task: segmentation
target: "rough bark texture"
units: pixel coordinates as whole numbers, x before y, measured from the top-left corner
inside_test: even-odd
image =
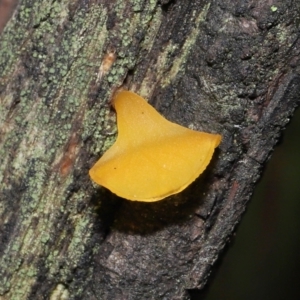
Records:
[[[299,58],[300,44],[299,40],[300,2],[295,0],[243,0],[137,1],[85,0],[40,1],[22,0],[0,37],[0,178],[1,186],[0,223],[0,299],[190,299],[189,290],[203,288],[214,264],[244,212],[262,168],[299,100],[300,93]],[[184,192],[157,203],[137,203],[120,199],[100,187],[93,186],[88,176],[88,170],[115,138],[115,116],[110,107],[110,99],[114,91],[122,85],[143,95],[170,120],[202,131],[222,133],[223,141],[207,171]],[[111,67],[107,56],[113,57],[117,57]]]

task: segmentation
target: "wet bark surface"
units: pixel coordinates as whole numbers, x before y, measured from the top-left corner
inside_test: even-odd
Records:
[[[0,215],[0,296],[5,299],[191,299],[191,290],[203,289],[215,262],[233,233],[244,211],[263,168],[299,101],[300,92],[299,59],[299,21],[300,3],[291,0],[277,1],[112,1],[24,1],[19,3],[15,12],[0,36]],[[169,120],[194,129],[222,134],[223,140],[207,170],[189,187],[181,193],[155,203],[142,203],[126,201],[91,183],[87,171],[114,140],[116,135],[115,115],[110,105],[111,96],[121,86],[141,94]]]

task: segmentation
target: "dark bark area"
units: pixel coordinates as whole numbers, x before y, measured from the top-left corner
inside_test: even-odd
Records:
[[[300,44],[299,39],[300,4],[297,0],[250,1],[110,1],[35,1],[23,0],[0,36],[0,246],[0,298],[6,299],[190,299],[189,290],[201,289],[205,286],[213,265],[229,240],[245,209],[264,165],[299,101],[300,92],[299,59]],[[223,140],[208,169],[189,187],[181,193],[156,203],[138,203],[124,200],[99,187],[93,186],[88,176],[88,170],[115,138],[115,116],[109,105],[112,93],[121,85],[146,97],[167,119],[200,130],[222,134]],[[108,55],[117,57],[111,67],[107,59]]]

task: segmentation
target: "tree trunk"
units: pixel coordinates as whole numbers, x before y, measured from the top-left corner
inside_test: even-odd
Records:
[[[190,290],[203,289],[213,265],[232,234],[244,211],[263,167],[296,106],[300,97],[299,54],[300,48],[299,31],[300,2],[295,0],[251,1],[226,0],[152,1],[66,1],[52,1],[22,0],[0,36],[0,175],[1,189],[0,216],[0,299],[190,299]],[[121,86],[134,91],[147,98],[166,118],[182,125],[209,132],[222,134],[223,140],[207,171],[182,193],[155,203],[140,203],[120,199],[103,188],[93,185],[88,175],[88,170],[114,140],[116,135],[115,115],[110,106],[110,100],[114,91]]]

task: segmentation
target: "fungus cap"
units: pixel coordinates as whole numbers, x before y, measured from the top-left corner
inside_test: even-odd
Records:
[[[116,142],[104,154],[89,171],[90,176],[94,182],[107,188],[120,197],[135,201],[154,202],[181,191],[194,181],[205,169],[211,160],[214,150],[220,143],[222,137],[217,134],[211,134],[192,130],[171,122],[162,117],[159,113],[140,96],[130,91],[120,91],[113,100],[113,104],[117,113],[118,136]]]

